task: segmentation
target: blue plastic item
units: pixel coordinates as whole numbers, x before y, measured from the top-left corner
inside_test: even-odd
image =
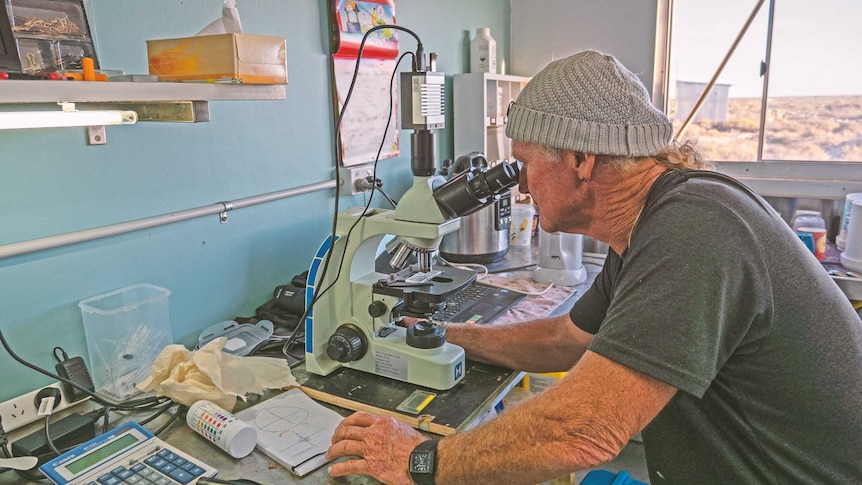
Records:
[[[803,233],[797,232],[797,235],[803,243],[809,250],[811,253],[815,253],[814,238],[812,234],[807,233]]]
[[[588,473],[580,483],[580,485],[649,485],[645,483],[634,479],[625,471],[620,471],[619,473],[615,473],[604,470],[593,470]]]

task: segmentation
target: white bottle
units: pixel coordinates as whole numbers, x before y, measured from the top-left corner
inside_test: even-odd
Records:
[[[497,67],[496,44],[495,40],[491,37],[489,28],[477,28],[476,35],[471,42],[470,60],[472,73],[497,73]]]

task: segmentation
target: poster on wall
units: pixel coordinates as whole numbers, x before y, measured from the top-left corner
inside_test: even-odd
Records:
[[[354,87],[340,126],[340,142],[338,147],[341,163],[344,167],[373,162],[380,150],[380,159],[396,157],[400,154],[397,108],[397,75],[391,87],[390,82],[398,54],[398,39],[396,30],[387,28],[373,32],[368,38],[363,49]],[[332,60],[334,108],[336,121],[346,100],[357,65],[356,61],[363,36],[374,26],[395,24],[394,0],[368,0],[362,1],[332,0],[331,5]]]

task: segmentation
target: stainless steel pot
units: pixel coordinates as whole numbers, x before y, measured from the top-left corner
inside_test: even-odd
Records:
[[[490,263],[500,260],[507,254],[509,247],[509,235],[511,216],[511,191],[506,191],[492,204],[472,214],[461,217],[460,228],[456,231],[445,235],[439,247],[441,256],[448,261],[459,263]]]

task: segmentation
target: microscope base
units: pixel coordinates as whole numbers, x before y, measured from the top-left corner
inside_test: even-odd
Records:
[[[370,340],[368,350],[360,360],[343,363],[335,362],[325,357],[318,357],[313,354],[307,354],[306,369],[313,374],[327,375],[341,367],[345,367],[406,382],[438,390],[448,390],[455,386],[463,377],[465,369],[465,355],[462,348],[454,344],[446,343],[440,347],[432,349],[418,349],[406,345],[406,329],[399,327],[386,337],[375,337]]]

